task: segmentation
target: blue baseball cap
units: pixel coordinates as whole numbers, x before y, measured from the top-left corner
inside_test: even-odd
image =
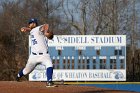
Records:
[[[28,22],[28,24],[35,23],[38,25],[38,20],[35,18],[31,18]]]

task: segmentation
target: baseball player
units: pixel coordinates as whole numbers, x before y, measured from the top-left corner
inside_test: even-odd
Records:
[[[16,78],[17,81],[19,81],[21,77],[28,74],[32,72],[35,67],[39,64],[41,64],[45,66],[46,68],[46,70],[47,82],[48,80],[46,88],[47,87],[55,87],[55,86],[52,81],[53,70],[53,66],[52,61],[48,52],[48,39],[52,39],[53,37],[53,33],[47,29],[49,28],[48,24],[46,24],[39,26],[38,25],[37,19],[33,18],[31,19],[30,19],[28,23],[28,27],[22,27],[21,30],[23,32],[30,32],[31,48],[31,53],[28,60],[26,65],[25,68],[21,69],[18,74]]]

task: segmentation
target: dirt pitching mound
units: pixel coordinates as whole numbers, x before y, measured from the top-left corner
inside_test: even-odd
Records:
[[[0,93],[135,93],[137,92],[123,91],[115,90],[102,88],[92,87],[85,86],[73,85],[61,85],[57,83],[55,84],[59,87],[49,87],[51,88],[46,87],[46,83],[44,82],[33,82],[25,81],[21,82],[11,81],[0,81]]]

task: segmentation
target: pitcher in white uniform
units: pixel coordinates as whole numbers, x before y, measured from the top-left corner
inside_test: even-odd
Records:
[[[45,31],[43,26],[45,25],[38,26],[38,24],[37,19],[33,18],[29,20],[28,25],[29,23],[29,28],[23,27],[25,28],[21,28],[21,31],[24,32],[28,32],[30,31],[31,48],[31,53],[29,57],[28,61],[25,67],[26,68],[24,68],[21,70],[19,72],[16,78],[17,81],[19,81],[19,79],[23,76],[28,74],[32,72],[37,65],[40,64],[44,65],[46,68],[46,74],[48,83],[46,84],[48,84],[47,87],[54,87],[53,83],[52,83],[53,67],[52,61],[48,52],[48,40],[45,35],[46,28]],[[47,25],[49,24],[44,24]],[[47,29],[48,31],[48,28]]]

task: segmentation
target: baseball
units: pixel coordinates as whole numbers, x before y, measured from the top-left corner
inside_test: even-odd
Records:
[[[26,30],[23,28],[21,28],[21,32],[24,32]]]

